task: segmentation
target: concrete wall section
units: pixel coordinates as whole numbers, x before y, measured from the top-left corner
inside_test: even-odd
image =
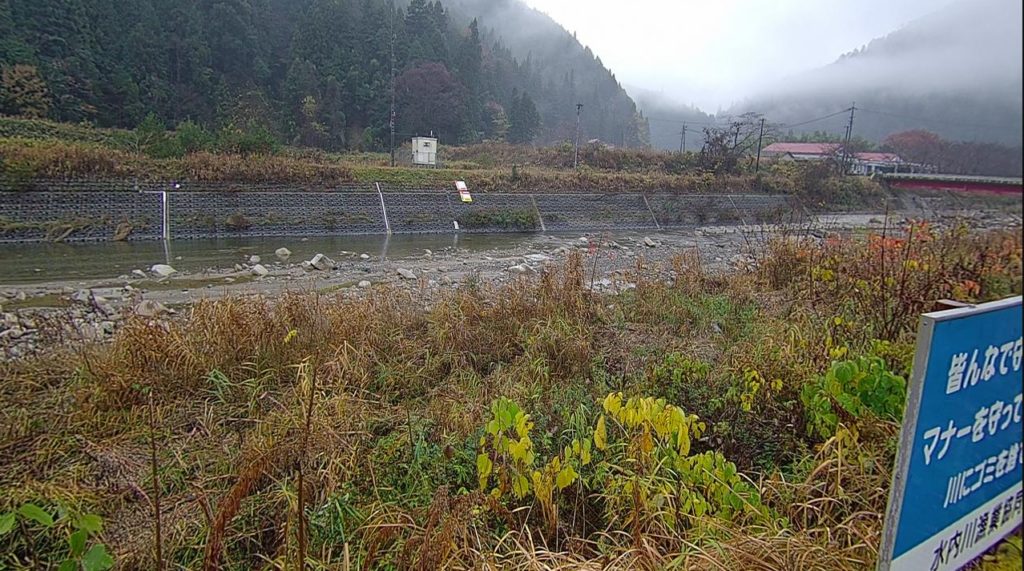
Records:
[[[600,230],[609,229],[656,229],[657,225],[641,194],[587,194],[535,195],[535,199],[547,230],[553,231]]]
[[[171,239],[259,236],[309,236],[384,233],[389,229],[394,233],[513,232],[575,232],[634,229],[643,230],[709,224],[777,222],[792,220],[794,205],[787,196],[754,195],[604,194],[474,194],[472,203],[462,203],[457,192],[349,190],[332,192],[311,190],[190,191],[176,190],[166,192],[166,218],[162,192],[129,190],[103,191],[95,182],[87,189],[24,192],[0,191],[0,241],[159,239],[164,235],[164,219]]]
[[[787,196],[755,195],[704,195],[652,194],[647,198],[651,208],[662,227],[673,227],[709,224],[720,224],[770,222],[784,221],[793,211],[793,205]]]
[[[282,192],[168,192],[170,234],[172,238],[193,238],[255,236],[313,236],[337,234],[359,234],[384,233],[385,225],[378,195],[374,192]]]
[[[393,233],[455,233],[453,202],[458,200],[457,195],[453,193],[423,192],[384,192],[383,197],[387,210],[388,219]]]
[[[88,191],[79,192],[56,192],[42,191],[20,192],[0,192],[0,242],[25,242],[70,240],[85,241],[160,239],[162,230],[162,194],[121,191]]]
[[[481,194],[474,194],[472,203],[464,203],[456,197],[452,199],[454,216],[461,232],[529,232],[542,230],[541,218],[536,208],[533,197],[523,194]]]

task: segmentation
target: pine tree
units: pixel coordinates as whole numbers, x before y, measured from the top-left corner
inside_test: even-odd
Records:
[[[540,116],[534,102],[527,92],[523,92],[521,96],[513,96],[512,110],[510,120],[509,140],[514,143],[527,144],[534,140],[541,123]]]

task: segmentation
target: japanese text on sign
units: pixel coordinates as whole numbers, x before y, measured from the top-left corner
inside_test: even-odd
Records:
[[[946,388],[946,394],[952,394],[968,387],[976,385],[979,380],[988,381],[996,375],[998,359],[998,371],[1000,375],[1007,375],[1011,370],[1015,372],[1020,371],[1022,362],[1022,338],[1017,338],[1016,341],[1008,341],[998,346],[994,345],[989,345],[982,355],[983,361],[979,367],[979,349],[973,349],[968,365],[968,352],[955,353],[951,358]]]
[[[952,571],[967,564],[1021,522],[1020,496],[1024,472],[1022,366],[1022,316],[1021,297],[927,314],[922,317],[907,400],[878,569],[891,571],[910,570]]]

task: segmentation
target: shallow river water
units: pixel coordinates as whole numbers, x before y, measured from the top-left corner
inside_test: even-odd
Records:
[[[477,251],[513,248],[538,238],[537,234],[495,234],[440,235],[436,234],[369,235],[298,238],[292,237],[229,238],[193,240],[79,243],[1,244],[0,249],[0,284],[21,284],[80,279],[107,278],[130,273],[133,269],[148,270],[153,264],[166,263],[183,272],[193,272],[211,268],[223,268],[246,262],[251,255],[259,255],[264,262],[275,262],[274,250],[284,247],[292,251],[290,262],[306,261],[319,252],[332,257],[344,252],[365,253],[377,259],[397,259],[423,255],[425,248],[437,252],[453,248]]]

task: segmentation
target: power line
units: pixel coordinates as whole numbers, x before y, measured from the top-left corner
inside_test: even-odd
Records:
[[[581,103],[576,103],[576,128],[574,150],[574,171],[578,166],[578,154],[580,135],[580,131],[581,111],[584,105]]]
[[[983,123],[958,121],[942,119],[932,119],[888,112],[871,110],[870,109],[858,108],[860,110],[865,112],[897,118],[907,119],[907,120],[956,125],[982,127],[996,129],[1000,129],[1006,127],[1003,125],[999,125]]]
[[[392,167],[396,166],[395,151],[395,143],[396,95],[396,89],[395,85],[396,77],[396,68],[395,45],[396,41],[395,20],[395,8],[392,3],[390,6],[390,30],[391,34],[390,49],[390,112],[389,116],[390,136],[390,162]]]
[[[848,113],[852,108],[847,108],[842,110],[820,117],[796,123],[790,124],[780,124],[779,127],[782,128],[791,128],[805,125],[811,123],[823,120]]]
[[[915,121],[995,129],[1001,129],[1006,126],[988,123],[929,118],[862,108],[856,108],[860,111],[875,114]],[[794,123],[779,123],[778,128],[794,128],[846,114],[850,112],[850,107],[829,114]],[[712,127],[725,125],[721,122],[694,122],[683,119],[673,119],[658,117],[646,116],[647,121],[683,124],[695,126],[705,126]]]
[[[694,122],[682,119],[671,119],[647,116],[648,121],[675,123],[698,126],[707,126],[711,127],[718,126],[725,126],[725,123],[719,122],[710,123],[702,122]],[[823,120],[848,113],[850,109],[847,108],[827,115],[791,124],[779,124],[779,128],[787,128],[796,127]]]
[[[854,102],[849,109],[850,115],[848,124],[846,128],[846,132],[845,141],[842,150],[843,159],[842,166],[842,173],[843,175],[847,174],[849,154],[849,146],[853,131],[854,116],[856,109],[857,109]]]
[[[685,119],[675,119],[659,118],[655,117],[645,116],[648,121],[662,122],[669,123],[675,123],[691,125],[708,126],[715,126],[720,124],[718,123],[711,123],[693,122],[689,120]]]

